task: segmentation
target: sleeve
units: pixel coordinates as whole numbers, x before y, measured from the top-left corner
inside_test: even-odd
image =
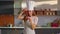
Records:
[[[35,17],[34,19],[34,23],[37,24],[38,22],[38,17]]]

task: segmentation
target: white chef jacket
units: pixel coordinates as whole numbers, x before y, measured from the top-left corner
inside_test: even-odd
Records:
[[[24,34],[35,34],[35,30],[33,30],[29,27],[31,26],[29,20],[27,20],[24,26]],[[38,18],[37,17],[33,18],[35,17],[29,17],[32,19],[32,23],[33,23],[37,24],[38,22]]]

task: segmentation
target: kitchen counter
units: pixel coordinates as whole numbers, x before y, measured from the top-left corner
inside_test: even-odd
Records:
[[[55,28],[57,27],[36,27],[35,32],[36,30],[36,34],[50,34],[54,33],[55,34],[60,32],[60,27]],[[1,31],[1,34],[6,34],[4,33],[9,34],[22,34],[24,29],[24,27],[0,27]]]

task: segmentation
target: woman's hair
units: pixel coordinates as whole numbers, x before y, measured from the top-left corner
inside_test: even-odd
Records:
[[[21,10],[25,12],[22,14],[27,14],[25,15],[29,16],[29,11],[31,11],[26,8],[23,8],[25,9]],[[31,15],[36,16],[37,15],[35,10],[32,10],[33,14]]]
[[[32,11],[32,16],[36,16],[36,12],[34,11]],[[28,17],[29,15],[29,11],[25,11],[25,13]]]
[[[29,13],[30,10],[26,10],[28,9],[24,10],[26,9],[22,10],[24,11],[23,15],[25,15],[23,19],[25,22],[27,20],[26,16],[30,16]],[[32,16],[36,16],[36,12],[33,10],[32,9],[33,14],[32,12]]]
[[[29,11],[27,8],[23,8],[25,9],[22,9],[23,14],[21,15],[25,15],[24,16],[23,20],[26,21],[26,19],[27,21],[26,16],[30,16],[29,13],[30,9]],[[36,16],[37,15],[35,10],[32,10],[32,16]]]
[[[33,14],[31,15],[36,16],[36,13],[33,9]]]

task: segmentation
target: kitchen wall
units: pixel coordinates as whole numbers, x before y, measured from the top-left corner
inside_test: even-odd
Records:
[[[41,3],[35,6],[36,7],[36,9],[41,9],[42,7],[44,10],[46,7],[48,9],[52,8],[52,9],[57,9],[57,8],[59,4],[58,4],[58,2],[57,2],[58,0],[46,0],[46,1],[45,0],[33,0],[36,1],[37,3]],[[39,18],[38,24],[40,27],[41,25],[46,25],[46,23],[51,23],[52,21],[55,20],[57,17],[60,18],[60,16],[40,16],[38,17]],[[14,15],[15,15],[15,26],[18,26],[19,23],[20,23],[20,20],[18,20],[16,16],[18,16],[18,13],[20,11],[20,8],[21,8],[21,1],[19,2],[19,1],[15,1],[15,5],[14,6],[16,7],[14,8]],[[54,1],[53,4],[51,3],[53,1]],[[46,2],[45,4],[43,2]],[[49,4],[46,4],[46,3],[49,3]],[[60,12],[57,13],[60,14]],[[47,1],[49,1],[49,2],[47,2]],[[24,1],[24,0],[23,0]],[[50,1],[51,1],[51,2]],[[49,2],[50,2],[50,3]],[[55,2],[55,3],[54,3]],[[41,5],[40,5],[41,4]],[[43,5],[42,5],[43,4]],[[50,4],[51,4],[51,5]]]
[[[34,6],[36,9],[48,9],[57,10],[58,4],[58,0],[32,0],[35,1]],[[25,1],[23,0],[25,3],[27,2],[26,1],[26,0]],[[24,6],[24,5],[23,4],[23,6]],[[26,5],[26,4],[25,4],[25,5]]]
[[[58,0],[58,10],[60,10],[60,0]]]
[[[60,16],[38,16],[38,26],[47,25],[45,24],[53,22],[56,18],[60,18]],[[18,20],[16,16],[15,17],[15,26],[17,26],[21,24],[22,24],[21,20]]]
[[[60,16],[39,16],[38,19],[39,17],[38,24],[39,26],[43,25],[47,25],[47,23],[49,23],[53,22],[56,18],[60,18]]]

